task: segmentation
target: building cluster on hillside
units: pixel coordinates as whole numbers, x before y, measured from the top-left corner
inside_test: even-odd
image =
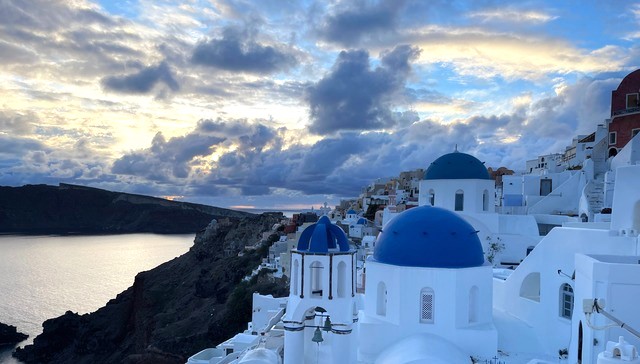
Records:
[[[281,299],[253,294],[253,317],[246,331],[213,348],[204,350],[189,358],[190,364],[237,363],[265,364],[270,363],[493,363],[518,364],[585,363],[593,364],[640,363],[636,347],[640,346],[638,303],[640,299],[640,153],[640,113],[639,100],[640,70],[629,74],[612,94],[611,116],[591,134],[577,136],[564,151],[542,156],[527,162],[523,175],[502,168],[491,172],[474,156],[457,151],[440,156],[425,169],[402,173],[398,178],[381,179],[366,187],[358,199],[345,202],[316,219],[295,217],[295,231],[287,230],[272,246],[265,261],[290,280],[290,296]]]

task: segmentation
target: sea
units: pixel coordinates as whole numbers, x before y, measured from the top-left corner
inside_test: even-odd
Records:
[[[42,321],[59,316],[69,310],[81,314],[92,312],[103,306],[112,298],[132,285],[136,274],[155,267],[187,252],[193,244],[195,235],[126,234],[122,235],[79,236],[24,236],[0,235],[0,322],[18,327],[18,331],[28,334],[29,338],[17,345],[22,346],[32,343],[34,337],[42,332]],[[11,357],[14,347],[0,347],[0,364],[14,364],[19,362]]]

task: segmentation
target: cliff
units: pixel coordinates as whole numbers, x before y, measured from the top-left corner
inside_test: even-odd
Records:
[[[187,253],[149,271],[138,273],[132,286],[95,312],[81,315],[71,312],[43,323],[43,333],[34,339],[34,343],[16,351],[15,356],[26,363],[185,363],[188,357],[203,349],[217,344],[245,329],[251,317],[251,295],[255,291],[265,294],[285,295],[287,291],[286,282],[261,274],[246,282],[241,279],[252,271],[266,254],[268,246],[278,238],[275,233],[255,249],[244,250],[245,246],[259,241],[263,231],[268,231],[284,217],[274,213],[250,216],[240,219],[229,219],[209,225],[205,231],[197,234],[194,245]]]
[[[12,345],[20,342],[28,338],[28,335],[17,331],[17,327],[1,323],[0,324],[0,346],[8,345]]]
[[[103,234],[145,232],[156,233],[193,233],[201,230],[214,218],[247,216],[248,213],[203,205],[174,201],[146,196],[109,191],[93,188],[63,184],[59,186],[39,185],[28,185],[20,187],[0,187],[0,233],[45,234]]]

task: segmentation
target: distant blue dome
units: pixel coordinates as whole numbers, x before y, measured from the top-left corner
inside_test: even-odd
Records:
[[[491,179],[486,167],[476,158],[468,154],[455,151],[457,152],[446,154],[438,158],[430,165],[425,173],[425,180],[448,179]]]
[[[332,224],[327,216],[322,216],[316,223],[307,227],[302,233],[298,241],[297,250],[302,251],[306,251],[316,253],[328,253],[329,249],[343,251],[349,251],[349,242],[343,230],[336,225]]]
[[[362,218],[361,218],[355,223],[358,225],[366,225],[367,221],[366,219]]]
[[[484,258],[482,246],[475,229],[461,217],[452,211],[437,207],[421,206],[402,212],[388,223],[381,233],[376,243],[373,258],[379,262],[394,265],[420,267],[443,268],[463,268],[480,266],[484,264]]]
[[[351,209],[347,211],[347,214],[357,214],[355,210]]]

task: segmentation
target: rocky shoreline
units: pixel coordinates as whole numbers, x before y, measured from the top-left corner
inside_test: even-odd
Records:
[[[285,295],[287,291],[286,279],[275,279],[265,273],[246,281],[242,279],[262,261],[270,244],[279,237],[272,227],[284,217],[280,214],[268,213],[240,218],[226,218],[211,224],[203,231],[197,234],[193,247],[185,254],[148,271],[138,273],[133,285],[93,313],[81,315],[71,312],[43,322],[43,333],[35,338],[33,344],[16,350],[14,356],[25,363],[94,363],[98,362],[139,363],[184,363],[190,355],[221,342],[245,329],[251,315],[251,297],[254,290],[264,294]],[[264,231],[272,231],[268,239],[262,239]],[[253,249],[244,248],[257,242]]]
[[[0,346],[5,346],[14,345],[28,338],[28,335],[17,331],[17,327],[10,325],[5,324],[0,322]]]

